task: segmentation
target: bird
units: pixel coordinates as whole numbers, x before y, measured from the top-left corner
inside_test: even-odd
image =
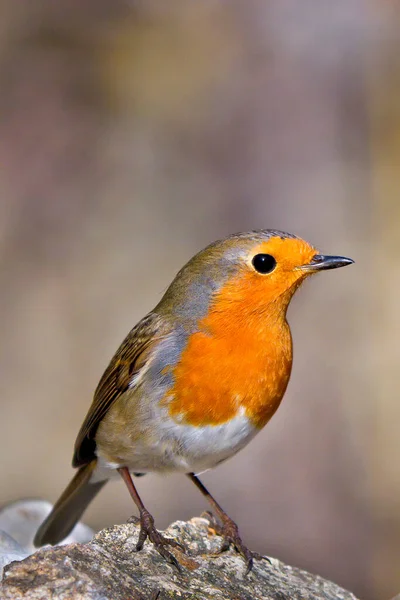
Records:
[[[209,502],[217,518],[218,531],[223,537],[223,550],[233,546],[244,559],[248,572],[252,568],[255,555],[242,541],[238,527],[204,486],[197,475],[222,463],[244,448],[269,421],[278,408],[287,388],[292,368],[293,344],[286,314],[291,299],[304,280],[316,273],[345,266],[355,262],[350,258],[320,254],[315,247],[295,235],[272,229],[263,229],[230,235],[214,242],[198,253],[180,270],[157,305],[127,335],[106,369],[95,391],[92,403],[76,439],[72,463],[77,472],[37,531],[34,541],[35,547],[58,543],[69,534],[89,504],[109,479],[118,473],[124,481],[139,513],[140,527],[136,550],[140,552],[147,538],[165,559],[180,568],[173,549],[185,550],[178,541],[164,536],[156,529],[154,519],[139,495],[131,475],[181,473],[187,475]]]

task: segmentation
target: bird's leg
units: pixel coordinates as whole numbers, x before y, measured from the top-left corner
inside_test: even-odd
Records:
[[[167,550],[166,546],[170,546],[178,549],[184,552],[185,550],[183,546],[174,540],[163,536],[155,527],[153,517],[145,507],[135,487],[129,471],[127,467],[120,467],[118,471],[125,483],[133,500],[138,508],[140,517],[140,531],[138,541],[136,547],[137,552],[141,550],[147,538],[153,543],[157,551],[169,562],[179,569],[180,569],[179,563],[172,553]]]
[[[261,558],[261,556],[256,553],[249,550],[242,541],[236,524],[225,512],[194,473],[188,473],[187,475],[190,479],[207,499],[221,521],[222,525],[218,526],[215,521],[211,520],[212,526],[219,535],[223,536],[224,540],[221,550],[221,552],[229,549],[230,544],[233,544],[237,551],[242,555],[246,562],[247,568],[246,573],[250,572],[253,566],[253,558]]]

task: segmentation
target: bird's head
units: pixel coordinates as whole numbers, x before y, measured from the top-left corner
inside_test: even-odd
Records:
[[[351,259],[340,256],[332,256],[322,255],[309,243],[291,234],[273,230],[261,230],[232,235],[222,240],[215,242],[193,257],[178,274],[162,301],[164,305],[185,318],[198,319],[205,315],[210,308],[221,312],[243,310],[243,315],[270,313],[285,315],[287,307],[295,291],[307,277],[320,271],[344,266],[353,263]]]

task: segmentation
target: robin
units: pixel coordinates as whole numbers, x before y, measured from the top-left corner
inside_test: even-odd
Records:
[[[261,230],[236,234],[213,243],[193,257],[179,272],[158,305],[131,330],[112,359],[97,387],[92,404],[77,437],[73,459],[77,472],[36,534],[34,545],[55,544],[68,535],[90,502],[116,471],[122,477],[139,511],[140,531],[136,549],[140,551],[147,537],[165,559],[178,566],[177,560],[167,546],[182,548],[177,541],[162,536],[155,527],[153,517],[145,507],[136,489],[131,474],[182,472],[186,474],[208,500],[220,521],[219,532],[224,538],[224,549],[232,543],[251,570],[254,554],[243,544],[237,527],[197,477],[196,473],[215,467],[237,453],[267,424],[279,406],[288,384],[292,365],[292,340],[286,314],[292,296],[307,277],[323,270],[338,268],[353,263],[350,258],[322,255],[310,244],[291,234],[273,230]]]

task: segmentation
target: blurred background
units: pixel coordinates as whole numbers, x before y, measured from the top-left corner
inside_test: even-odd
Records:
[[[0,245],[1,251],[0,504],[33,495],[55,501],[72,474],[70,462],[74,440],[101,374],[125,334],[160,298],[170,280],[191,255],[215,239],[235,231],[269,227],[288,230],[306,238],[324,252],[352,256],[357,265],[313,279],[296,298],[289,312],[295,344],[294,371],[283,405],[267,428],[241,454],[202,478],[239,526],[249,546],[334,580],[366,600],[388,599],[400,591],[400,505],[398,367],[400,356],[398,299],[400,238],[400,66],[399,1],[347,0],[168,0],[32,0],[21,2],[0,0]],[[185,476],[149,477],[138,480],[138,488],[160,526],[196,515],[208,507]],[[121,481],[105,487],[84,517],[96,529],[128,519],[134,507]]]

